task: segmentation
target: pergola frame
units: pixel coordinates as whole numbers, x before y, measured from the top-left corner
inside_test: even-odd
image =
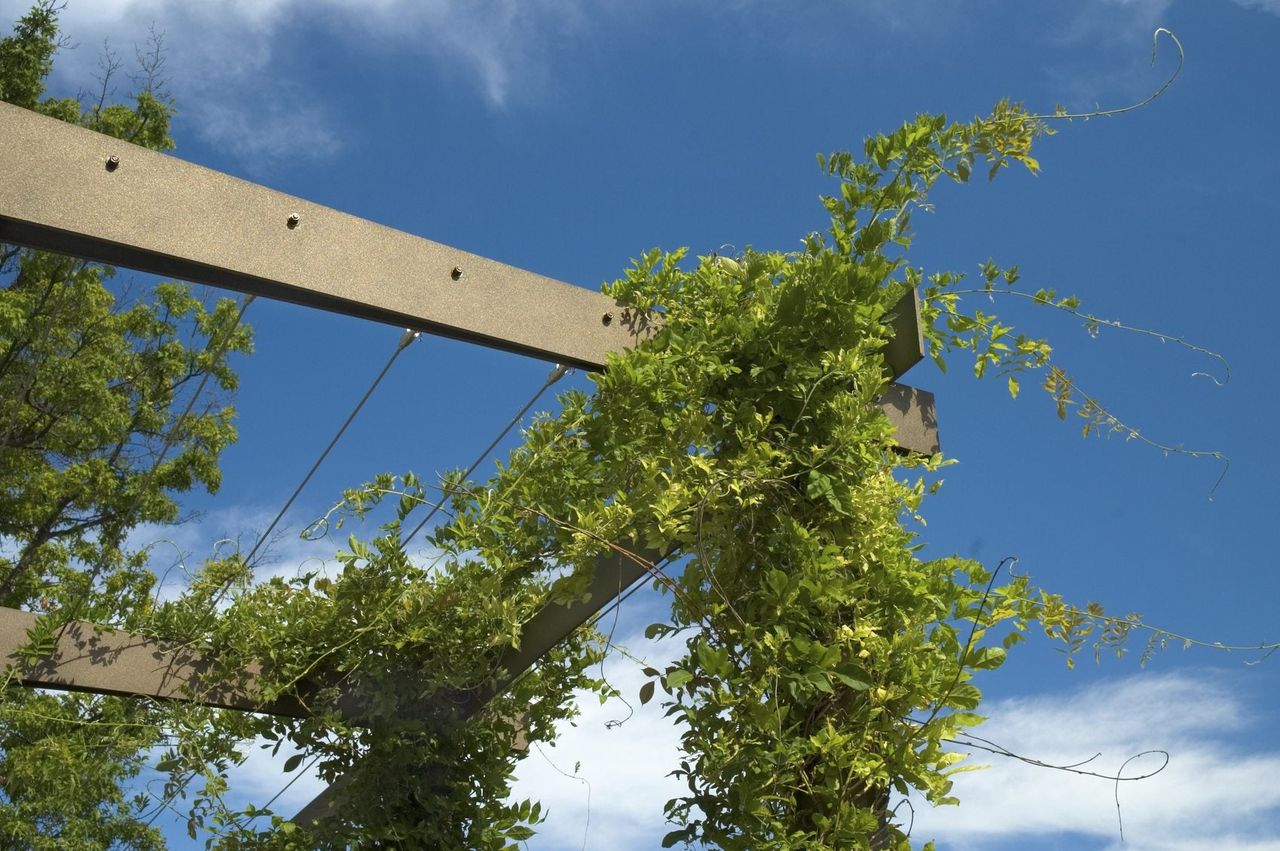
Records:
[[[386,227],[0,101],[0,242],[22,245],[354,316],[592,370],[604,369],[609,354],[637,344],[655,332],[655,319],[597,293]],[[80,621],[61,629],[53,653],[34,661],[19,653],[38,615],[0,607],[0,658],[26,686],[196,702],[216,707],[300,717],[309,711],[297,700],[260,701],[254,694],[256,670],[248,670],[236,686],[207,681],[212,662],[198,651]],[[499,660],[505,674],[485,701],[647,573],[654,553],[635,558],[613,551],[600,555],[587,599],[568,605],[549,605],[525,625],[519,648]],[[903,452],[931,454],[939,450],[933,394],[894,382],[880,401]],[[884,355],[895,380],[923,357],[918,301],[913,291],[892,312],[893,335]],[[326,812],[332,796],[321,795],[296,818],[303,822]],[[470,701],[464,714],[479,712],[484,701]]]

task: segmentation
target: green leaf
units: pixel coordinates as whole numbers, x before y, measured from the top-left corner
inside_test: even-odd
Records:
[[[639,691],[639,700],[642,705],[646,704],[652,699],[655,688],[655,681],[648,681],[642,685]]]
[[[677,668],[667,673],[666,678],[667,687],[673,690],[679,689],[693,679],[693,675],[689,671]]]
[[[848,687],[856,691],[862,691],[867,690],[871,687],[870,683],[839,672],[835,672],[836,678],[842,683]]]
[[[972,654],[968,664],[972,668],[982,670],[992,670],[1002,665],[1008,655],[1002,646],[982,647]]]
[[[671,848],[679,842],[688,840],[690,837],[690,830],[686,828],[684,829],[674,830],[666,834],[663,838],[661,844],[661,848]]]
[[[986,721],[986,717],[973,712],[956,712],[949,716],[949,720],[956,725],[957,728],[964,727],[971,727],[976,726]]]
[[[292,772],[300,765],[303,760],[305,755],[302,753],[298,753],[288,758],[284,763],[283,770],[286,773]]]
[[[655,623],[646,627],[644,631],[644,635],[646,639],[653,639],[671,634],[672,630],[667,624]]]
[[[1011,374],[1008,378],[1008,387],[1011,397],[1016,399],[1018,395],[1020,387],[1017,378]]]

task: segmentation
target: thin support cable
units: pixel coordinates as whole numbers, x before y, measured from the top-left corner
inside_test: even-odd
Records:
[[[316,754],[308,763],[307,765],[303,767],[278,791],[259,809],[260,811],[267,810],[301,777],[311,770],[321,758],[321,754]]]
[[[350,425],[359,412],[377,388],[401,352],[420,336],[420,332],[406,330],[387,362],[338,430],[266,529],[260,536],[244,560],[249,565],[258,551],[267,540],[272,532]]]
[[[571,371],[571,367],[557,364],[549,374],[544,382],[481,453],[474,460],[464,473],[462,478],[465,483],[472,474],[506,436],[524,417],[550,387]],[[440,502],[434,503],[428,512],[402,541],[402,546],[406,546],[426,525],[440,509],[444,502],[443,498]]]
[[[259,537],[245,559],[245,564],[251,564],[253,558],[299,495],[362,408],[375,391],[402,351],[419,337],[421,333],[406,329],[393,352],[374,380],[328,444],[318,457],[292,494],[276,515],[269,526]],[[192,778],[188,778],[180,787],[162,801],[146,823],[149,827],[165,808],[170,808],[171,802],[179,792],[183,791]],[[200,628],[202,630],[216,609],[217,601],[221,596],[221,591],[215,598]],[[285,785],[286,790],[291,783]]]

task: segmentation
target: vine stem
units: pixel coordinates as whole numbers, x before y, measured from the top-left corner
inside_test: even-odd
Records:
[[[1050,373],[1046,381],[1046,390],[1050,390],[1048,382],[1053,382],[1056,388],[1062,391],[1074,391],[1083,402],[1080,409],[1080,415],[1086,417],[1094,424],[1105,424],[1112,432],[1124,432],[1127,440],[1134,440],[1161,451],[1166,455],[1178,454],[1193,458],[1213,458],[1223,462],[1223,469],[1208,492],[1210,501],[1230,470],[1231,458],[1219,450],[1193,450],[1178,446],[1162,443],[1151,438],[1141,431],[1125,423],[1080,388],[1077,382],[1058,367],[1050,367]]]
[[[1080,767],[1100,758],[1100,753],[1076,763],[1063,765],[1050,763],[1015,753],[993,741],[970,733],[961,733],[965,740],[955,739],[944,739],[949,743],[965,747],[970,747],[1017,760],[1033,766],[1052,769],[1080,775],[1119,782],[1130,782],[1148,779],[1162,772],[1168,765],[1171,759],[1170,754],[1166,751],[1159,749],[1148,750],[1135,754],[1127,759],[1116,774],[1108,774],[1083,769]],[[1123,776],[1124,767],[1136,758],[1157,753],[1164,757],[1162,764],[1154,770],[1141,775]]]
[[[1007,556],[1001,560],[993,571],[986,585],[976,613],[973,618],[966,642],[958,660],[956,675],[946,692],[935,704],[929,716],[920,726],[921,733],[934,720],[950,698],[960,682],[964,672],[964,663],[970,651],[988,602],[993,593],[993,586],[1000,571],[1006,564],[1010,564],[1010,571],[1017,562],[1017,556]]]
[[[1145,622],[1135,616],[1125,617],[1092,614],[1088,610],[1068,605],[1063,608],[1068,614],[1081,616],[1096,624],[1111,624],[1148,631],[1156,636],[1181,642],[1186,647],[1194,646],[1226,652],[1258,652],[1266,654],[1261,658],[1245,664],[1256,664],[1279,650],[1280,642],[1266,642],[1255,645],[1231,645],[1220,642],[1211,642],[1168,630]],[[1044,600],[1036,600],[1029,598],[995,592],[996,596],[1008,601],[1026,603],[1041,609],[1045,606]]]
[[[1080,119],[1085,120],[1122,114],[1143,108],[1157,99],[1170,87],[1182,71],[1185,59],[1185,51],[1180,41],[1172,31],[1164,27],[1159,27],[1153,32],[1152,40],[1151,65],[1155,63],[1157,57],[1160,34],[1166,35],[1174,44],[1178,52],[1177,66],[1161,87],[1144,99],[1128,106],[1082,113],[1068,113],[1059,110],[1052,114],[1037,114],[1028,116],[1026,120],[1067,120]]]
[[[1216,458],[1225,465],[1209,492],[1210,502],[1229,471],[1231,462],[1230,457],[1218,450],[1192,450],[1154,440],[1138,429],[1121,420],[1082,389],[1077,382],[1059,367],[1049,365],[1044,389],[1056,398],[1060,405],[1060,417],[1065,418],[1065,405],[1074,401],[1072,392],[1083,401],[1079,413],[1088,419],[1085,432],[1087,437],[1091,428],[1098,432],[1103,424],[1111,431],[1125,433],[1127,439],[1135,439],[1166,454],[1178,454],[1194,458]],[[950,291],[946,294],[980,293],[989,295],[1001,292],[1036,299],[1022,293],[994,290],[979,290]],[[1007,367],[1001,375],[1019,368],[1030,370],[1046,368],[1047,358],[1023,367]],[[1114,324],[1113,326],[1158,337],[1164,337],[1160,332]],[[1221,355],[1170,336],[1170,340],[1178,341],[1187,346],[1225,360]],[[991,321],[974,321],[978,329],[990,333]],[[1070,313],[1071,309],[1049,302],[1041,302]],[[954,313],[954,308],[948,309],[944,306],[949,314]],[[938,301],[936,297],[925,302]],[[1085,319],[1089,314],[1079,314]]]
[[[1224,374],[1221,380],[1211,373],[1199,372],[1192,373],[1192,377],[1207,377],[1220,387],[1229,383],[1231,374],[1229,361],[1220,353],[1194,343],[1182,337],[1139,326],[1132,326],[1119,321],[1106,319],[1051,300],[1038,297],[1034,294],[1011,290],[961,289],[946,291],[951,295],[967,295],[1008,296],[1028,300],[1034,303],[1049,307],[1080,319],[1089,324],[1152,337],[1163,342],[1170,342],[1206,356],[1216,359],[1223,364]]]

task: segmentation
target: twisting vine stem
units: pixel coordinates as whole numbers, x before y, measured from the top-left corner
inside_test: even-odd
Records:
[[[1165,35],[1173,42],[1178,52],[1178,61],[1174,70],[1161,87],[1144,99],[1128,106],[1081,113],[1068,113],[1061,107],[1050,114],[1038,114],[1029,116],[1030,120],[1044,121],[1049,120],[1063,120],[1088,119],[1118,115],[1138,110],[1148,105],[1165,93],[1181,73],[1185,59],[1185,51],[1180,41],[1174,33],[1165,27],[1159,27],[1153,32],[1152,41],[1151,62],[1153,66],[1158,54],[1159,36]]]
[[[949,293],[960,296],[967,295],[1004,296],[1028,300],[1036,304],[1046,306],[1083,320],[1090,335],[1095,335],[1100,327],[1105,327],[1154,338],[1163,342],[1173,343],[1184,348],[1217,360],[1221,363],[1224,373],[1221,379],[1211,373],[1199,371],[1192,373],[1192,377],[1207,377],[1219,387],[1229,383],[1231,375],[1230,364],[1226,357],[1218,352],[1191,342],[1183,337],[1140,326],[1134,326],[1116,320],[1106,319],[1079,309],[1073,305],[1078,303],[1075,299],[1067,298],[1055,301],[1055,293],[1050,290],[1041,290],[1033,294],[1009,289],[997,289],[993,287],[984,289],[951,289]]]

